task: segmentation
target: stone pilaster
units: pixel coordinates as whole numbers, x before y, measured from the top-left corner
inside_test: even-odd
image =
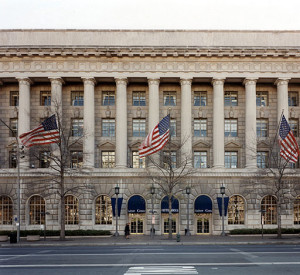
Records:
[[[246,168],[257,168],[257,161],[256,159],[257,155],[256,150],[257,152],[257,147],[256,124],[256,83],[257,79],[244,79],[246,103],[245,118],[245,150]]]
[[[289,79],[286,79],[280,78],[275,81],[275,85],[277,85],[277,120],[278,124],[282,113],[283,110],[283,113],[287,121],[288,121],[289,116],[288,111],[288,85]]]
[[[224,153],[225,155],[224,146],[224,85],[225,79],[213,79],[212,83],[213,87],[213,168],[224,168]]]
[[[116,134],[116,167],[122,168],[123,167],[127,167],[127,111],[127,78],[116,78]]]

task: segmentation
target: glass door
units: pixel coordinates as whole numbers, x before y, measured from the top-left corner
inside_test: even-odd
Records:
[[[144,232],[144,219],[143,215],[139,214],[130,214],[130,233],[133,234],[143,234]]]
[[[197,234],[210,234],[210,226],[211,214],[198,214],[196,217]]]

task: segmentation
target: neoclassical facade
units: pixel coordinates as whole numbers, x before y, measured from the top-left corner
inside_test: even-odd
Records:
[[[71,138],[85,136],[80,145],[74,146],[71,152],[70,168],[82,167],[86,172],[77,175],[76,182],[66,181],[69,186],[84,183],[94,186],[93,192],[85,192],[75,188],[65,196],[67,229],[106,229],[114,232],[116,220],[113,215],[111,198],[115,197],[115,186],[120,187],[121,213],[119,220],[119,230],[122,234],[126,222],[130,221],[132,234],[149,234],[153,222],[157,234],[167,233],[167,212],[164,195],[157,189],[154,195],[150,193],[151,182],[146,172],[147,162],[138,158],[138,147],[149,131],[170,111],[172,139],[174,144],[183,143],[180,153],[173,156],[175,167],[179,157],[190,156],[196,171],[191,178],[191,195],[183,193],[177,196],[172,207],[174,222],[174,232],[184,233],[188,223],[192,234],[218,234],[222,231],[217,199],[220,195],[220,186],[224,186],[229,199],[228,214],[225,219],[225,231],[237,228],[258,228],[261,222],[261,209],[266,210],[265,227],[276,228],[276,197],[273,192],[254,188],[249,192],[248,180],[254,178],[267,163],[269,143],[276,135],[279,118],[283,112],[299,142],[300,42],[300,31],[144,31],[84,30],[1,30],[0,35],[0,118],[12,129],[0,124],[0,230],[14,229],[17,212],[17,173],[15,153],[15,136],[33,129],[45,118],[49,116],[55,102],[66,129],[70,129]],[[40,187],[50,168],[47,159],[49,151],[40,151],[38,160],[31,154],[24,157],[20,164],[21,187],[21,229],[36,229],[46,222],[48,229],[59,229],[59,198],[54,194],[43,195],[32,183],[37,183]],[[300,223],[300,208],[297,190],[292,190],[283,212],[283,227],[298,227]],[[299,169],[298,163],[290,169]],[[152,199],[155,212],[152,216]]]

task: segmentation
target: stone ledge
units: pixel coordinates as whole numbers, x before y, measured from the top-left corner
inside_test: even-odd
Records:
[[[27,237],[27,241],[39,241],[40,239],[40,235],[28,235]]]
[[[0,238],[0,242],[4,242],[8,241],[8,235],[1,235]]]

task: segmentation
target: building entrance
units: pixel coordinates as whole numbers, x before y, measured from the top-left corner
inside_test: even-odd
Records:
[[[162,228],[163,234],[168,234],[169,232],[169,224],[168,222],[169,218],[169,214],[162,214],[162,220],[163,230]],[[178,231],[178,214],[172,214],[172,234],[176,234]]]
[[[130,224],[130,230],[131,234],[144,234],[144,224],[145,214],[129,214]]]
[[[196,230],[197,234],[210,234],[211,232],[211,214],[196,214]]]

